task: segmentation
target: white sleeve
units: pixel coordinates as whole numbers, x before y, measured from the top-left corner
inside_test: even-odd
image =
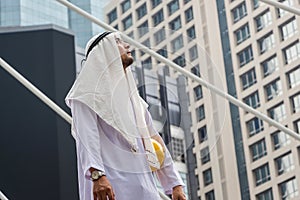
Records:
[[[98,170],[104,171],[103,161],[102,160],[100,148],[100,130],[97,123],[98,122],[97,118],[97,114],[86,105],[78,101],[73,100],[71,103],[71,108],[73,120],[73,125],[75,130],[78,166],[82,168],[86,178],[89,179],[90,177],[90,173],[89,169],[92,167]]]
[[[173,187],[178,186],[178,185],[185,186],[178,172],[175,168],[172,158],[166,146],[164,146],[165,150],[165,160],[163,164],[160,169],[156,171],[156,173],[157,177],[161,184],[166,194],[172,194],[172,191]],[[146,122],[151,136],[152,136],[156,135],[160,137],[160,136],[153,126],[152,117],[148,110],[146,113]]]

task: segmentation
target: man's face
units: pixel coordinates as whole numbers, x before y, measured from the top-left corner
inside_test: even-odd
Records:
[[[116,42],[120,53],[122,62],[124,69],[125,69],[132,64],[134,60],[131,54],[130,45],[119,38],[116,38]]]

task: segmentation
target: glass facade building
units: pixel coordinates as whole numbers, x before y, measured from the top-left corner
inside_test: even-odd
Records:
[[[0,0],[0,26],[26,26],[37,25],[52,24],[71,29],[75,35],[76,45],[80,47],[84,48],[88,40],[94,35],[104,30],[97,25],[86,19],[82,16],[70,10],[65,6],[54,0],[42,0],[44,1],[36,0]],[[74,4],[88,12],[99,19],[103,19],[102,13],[102,9],[106,1],[102,1],[90,0],[86,1],[78,0],[70,0],[70,2]]]

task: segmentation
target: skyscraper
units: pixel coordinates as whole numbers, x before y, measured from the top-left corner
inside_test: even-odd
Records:
[[[170,1],[152,0],[126,0],[122,1],[112,1],[105,9],[107,22],[116,28],[160,54],[211,83],[254,108],[260,111],[298,133],[300,124],[299,105],[300,78],[299,17],[284,11],[261,3],[256,0],[247,1],[243,0],[226,1],[222,0],[213,1],[207,0],[174,0]],[[194,81],[188,80],[186,90],[189,94],[192,123],[190,129],[191,134],[185,132],[187,164],[189,171],[190,195],[191,199],[244,199],[299,199],[300,171],[300,143],[249,113],[231,104],[207,90]],[[137,60],[141,60],[143,67],[155,71],[164,65],[138,49],[133,49],[133,53]],[[295,0],[280,1],[295,7],[299,7],[299,1]],[[166,67],[173,78],[178,77],[178,73]]]
[[[100,27],[94,24],[90,21],[86,19],[82,16],[70,10],[66,7],[58,2],[54,0],[45,0],[41,1],[37,0],[0,0],[0,26],[26,26],[35,25],[52,24],[64,27],[65,28],[69,28],[75,33],[75,37],[76,45],[80,47],[84,48],[87,41],[94,35],[102,31]],[[69,1],[100,19],[103,19],[102,9],[106,2],[107,1],[102,1],[90,0],[88,1],[76,0]]]

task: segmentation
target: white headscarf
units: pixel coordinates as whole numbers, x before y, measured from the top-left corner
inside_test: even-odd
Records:
[[[94,112],[108,124],[121,133],[122,136],[128,141],[134,152],[137,148],[137,139],[142,137],[149,165],[155,168],[159,169],[160,165],[150,139],[150,135],[147,126],[145,118],[145,114],[148,104],[139,96],[135,81],[131,71],[128,67],[125,74],[120,54],[116,42],[116,38],[120,38],[119,33],[111,33],[102,39],[90,52],[84,65],[84,66],[66,98],[66,103],[70,108],[70,100],[77,100],[83,103],[93,110]],[[87,43],[86,52],[92,43],[100,34],[95,36]],[[73,135],[76,140],[76,134],[73,134]]]

